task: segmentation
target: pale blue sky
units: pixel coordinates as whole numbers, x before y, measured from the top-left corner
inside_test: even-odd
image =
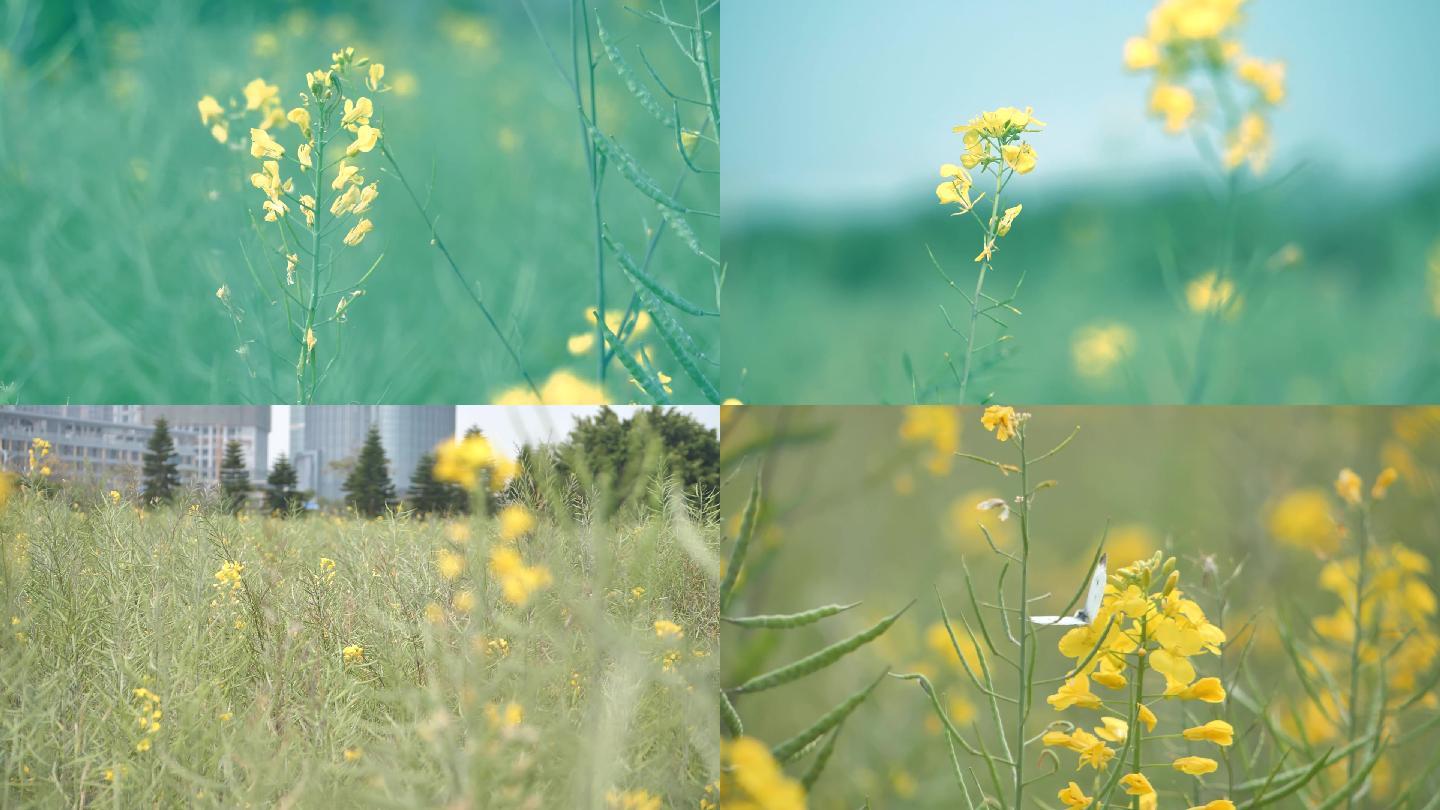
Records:
[[[725,120],[723,207],[726,217],[770,206],[819,212],[870,211],[926,197],[939,164],[957,157],[961,146],[949,128],[985,108],[1031,105],[1050,128],[1034,140],[1041,166],[1025,181],[1034,189],[1150,177],[1198,166],[1193,143],[1164,135],[1143,113],[1147,79],[1123,71],[1120,51],[1127,36],[1143,33],[1151,2],[1047,0],[995,4],[963,0],[732,0],[726,3],[722,32]],[[1348,0],[1250,0],[1242,42],[1249,53],[1288,62],[1290,96],[1274,118],[1278,173],[1304,156],[1350,178],[1393,178],[1440,160],[1440,111],[1433,83],[1440,74],[1440,3],[1402,0],[1367,6]]]

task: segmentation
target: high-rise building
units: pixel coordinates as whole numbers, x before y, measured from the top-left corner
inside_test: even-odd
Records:
[[[165,417],[173,432],[193,434],[196,450],[196,465],[202,480],[218,484],[226,445],[233,440],[239,441],[252,482],[264,482],[268,466],[268,442],[271,423],[271,406],[259,405],[147,406],[139,406],[139,420],[152,426],[157,418]]]
[[[372,425],[378,427],[389,465],[390,476],[398,494],[405,494],[412,473],[421,455],[432,450],[439,442],[454,437],[456,421],[455,408],[451,406],[312,405],[291,407],[291,433],[290,456],[296,467],[301,490],[310,490],[318,501],[338,502],[343,498],[342,485]]]
[[[144,451],[154,431],[153,425],[142,424],[135,406],[7,406],[0,409],[0,468],[18,472],[26,470],[33,439],[40,438],[51,443],[49,465],[59,475],[71,480],[97,480],[113,488],[130,490],[138,486]],[[203,474],[198,463],[199,451],[196,435],[177,430],[173,435],[179,472],[184,484],[211,483]]]

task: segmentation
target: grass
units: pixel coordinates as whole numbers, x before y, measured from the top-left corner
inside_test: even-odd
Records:
[[[527,565],[548,567],[554,581],[522,606],[508,603],[484,562],[498,527],[486,517],[421,522],[402,515],[369,521],[339,516],[289,520],[224,516],[208,502],[145,510],[82,487],[66,488],[52,498],[21,493],[0,514],[0,596],[10,621],[0,642],[0,679],[5,709],[0,734],[0,806],[335,806],[607,807],[610,792],[655,798],[666,806],[697,806],[718,775],[715,679],[718,654],[713,516],[693,508],[673,489],[657,483],[611,517],[598,516],[578,489],[545,490],[538,528],[518,545]],[[153,691],[163,715],[159,732],[141,733],[135,688]],[[465,570],[451,581],[436,571],[440,548],[462,555]],[[229,560],[245,566],[236,585],[215,576]],[[683,626],[683,640],[658,636],[656,620]],[[348,662],[344,649],[363,647],[363,657]],[[332,580],[320,558],[334,560]]]
[[[249,223],[262,198],[247,182],[258,161],[216,145],[198,119],[195,101],[208,92],[223,102],[256,75],[278,84],[291,105],[304,72],[328,64],[330,52],[346,44],[387,66],[384,136],[472,291],[486,303],[537,382],[562,369],[594,381],[596,355],[571,356],[566,339],[593,328],[586,317],[595,302],[594,208],[571,96],[525,13],[510,5],[482,15],[458,6],[371,6],[351,13],[307,14],[275,3],[203,17],[190,3],[166,2],[94,19],[81,13],[62,19],[50,39],[33,36],[26,14],[48,19],[57,9],[22,3],[7,18],[5,58],[0,59],[0,180],[10,190],[0,202],[0,219],[17,238],[0,249],[0,294],[12,304],[0,360],[0,383],[12,384],[11,401],[157,402],[182,403],[292,401],[295,356],[282,313],[257,292],[246,265],[266,261]],[[371,216],[377,228],[345,261],[344,278],[358,278],[381,253],[384,259],[349,312],[343,348],[316,402],[484,402],[523,382],[518,369],[431,238],[431,229],[392,174],[371,173],[382,191]],[[661,178],[688,171],[672,133],[659,128],[613,71],[600,69],[596,78],[600,127]],[[715,300],[711,265],[678,239],[659,240],[649,272],[690,301]],[[652,203],[613,177],[606,187],[606,225],[635,252],[662,219]],[[626,51],[641,43],[661,75],[675,75],[683,61],[666,32],[633,14],[606,14],[607,31]],[[637,339],[673,377],[676,401],[702,401],[698,389],[672,364],[653,331]],[[563,3],[536,3],[535,15],[549,40],[565,40],[569,16]],[[709,175],[691,179],[683,197],[696,208],[717,209],[718,179]],[[717,319],[704,319],[691,327],[700,351],[718,354]],[[244,319],[238,332],[213,293],[226,283]],[[623,374],[612,374],[606,395],[622,402],[638,396]],[[690,223],[704,242],[716,240],[716,223],[697,216]],[[693,160],[713,164],[718,154],[702,141]],[[610,263],[611,288],[628,287],[621,270]]]
[[[946,409],[954,445],[940,432],[902,438],[902,408],[766,408],[727,409],[722,444],[726,536],[750,539],[727,616],[790,614],[832,604],[849,609],[782,629],[724,624],[721,680],[744,722],[743,735],[778,747],[888,668],[896,677],[879,684],[824,746],[824,774],[810,779],[822,752],[803,750],[785,769],[808,787],[811,807],[979,807],[984,796],[1010,798],[1014,791],[1010,761],[1023,763],[1025,806],[1059,806],[1055,793],[1072,780],[1094,798],[1112,777],[1134,771],[1138,747],[1112,744],[1118,756],[1105,773],[1076,767],[1074,752],[1040,744],[1042,731],[1096,728],[1102,713],[1078,707],[1059,712],[1045,702],[1080,656],[1056,650],[1067,630],[1009,626],[1034,668],[1024,735],[1016,734],[1018,698],[1028,692],[1009,664],[1020,660],[997,606],[1018,614],[1023,560],[1028,561],[1029,614],[1064,614],[1080,599],[1102,542],[1111,573],[1161,552],[1148,584],[1157,594],[1168,577],[1159,560],[1173,556],[1180,587],[1228,637],[1222,653],[1192,659],[1199,676],[1219,676],[1229,696],[1223,704],[1159,699],[1166,679],[1149,667],[1143,691],[1160,724],[1144,737],[1140,766],[1161,793],[1160,806],[1196,806],[1227,795],[1243,806],[1409,808],[1429,807],[1440,766],[1432,745],[1440,722],[1433,693],[1440,666],[1433,602],[1396,571],[1390,556],[1400,543],[1416,555],[1407,563],[1427,573],[1440,557],[1434,506],[1440,489],[1440,432],[1434,408],[1034,407],[1026,431],[1033,504],[1015,505],[1021,478],[953,455],[956,451],[1018,464],[1014,439],[1002,445],[979,425],[980,408]],[[804,687],[741,691],[736,685],[850,639],[914,599],[919,601],[882,634],[805,676]],[[1214,718],[1233,724],[1234,746],[1183,742],[1173,735]],[[1182,754],[1215,758],[1220,770],[1198,778],[1176,773],[1169,762]],[[1336,489],[1337,471],[1348,466],[1360,474],[1359,504],[1348,505]],[[1362,580],[1367,606],[1357,635],[1344,583]],[[755,470],[763,470],[764,488],[753,529],[743,517]],[[1369,487],[1386,465],[1401,476],[1382,499],[1373,499]],[[1111,709],[1133,707],[1132,694],[1093,685]],[[994,496],[1011,502],[1009,521],[975,507]],[[1037,461],[1078,427],[1062,453]],[[964,667],[1000,695],[995,705]],[[934,701],[917,684],[921,676],[934,688]],[[1118,791],[1108,806],[1131,806]],[[1361,548],[1367,549],[1365,570],[1355,566]],[[985,746],[994,762],[966,747]],[[980,525],[1005,555],[994,554]],[[982,649],[991,672],[977,666]],[[1012,755],[1023,736],[1022,760]]]
[[[1328,188],[1314,167],[1245,198],[1238,255],[1258,257],[1262,282],[1231,320],[1221,321],[1202,402],[1244,404],[1421,403],[1440,394],[1440,374],[1424,348],[1440,330],[1433,304],[1432,262],[1440,204],[1440,178],[1432,172],[1387,190]],[[796,212],[725,211],[726,260],[740,268],[727,291],[725,388],[748,402],[833,404],[955,401],[956,387],[942,355],[958,358],[963,347],[937,306],[942,303],[957,318],[968,311],[962,297],[946,291],[925,253],[928,245],[958,284],[973,284],[973,231],[927,200],[929,186],[919,186],[913,208],[820,221]],[[968,398],[1051,403],[1186,403],[1190,397],[1196,351],[1205,318],[1185,306],[1184,284],[1215,266],[1220,215],[1208,184],[1197,176],[1145,187],[1047,187],[1038,169],[1021,194],[1025,207],[989,281],[1004,296],[1024,271],[1019,316],[1008,316],[1010,353],[971,383]],[[1082,374],[1074,358],[1076,336],[1087,326],[1114,323],[1127,325],[1136,336],[1130,352],[1100,377]],[[1288,244],[1300,249],[1299,263],[1269,269],[1267,265]],[[916,388],[904,368],[907,355],[915,368]]]

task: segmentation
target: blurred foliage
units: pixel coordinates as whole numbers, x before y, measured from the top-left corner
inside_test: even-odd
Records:
[[[61,3],[15,0],[0,21],[0,226],[14,237],[0,242],[0,294],[8,309],[0,349],[0,381],[7,401],[162,402],[289,401],[289,364],[268,362],[283,345],[243,344],[213,293],[225,283],[248,324],[277,317],[250,280],[247,262],[262,263],[250,225],[255,196],[247,181],[254,161],[215,143],[199,122],[195,101],[208,92],[224,102],[257,75],[277,84],[290,104],[305,72],[326,63],[333,49],[347,44],[388,66],[385,135],[471,285],[492,309],[538,380],[558,369],[593,375],[594,357],[571,356],[566,339],[590,328],[585,314],[593,305],[593,212],[569,90],[519,5],[511,3],[138,3]],[[433,245],[424,222],[388,172],[372,233],[354,261],[385,260],[348,313],[352,327],[322,396],[330,402],[484,402],[519,381],[517,370]],[[597,73],[600,127],[662,177],[687,170],[671,133],[661,131],[613,72]],[[684,242],[662,239],[650,270],[693,301],[714,297],[713,281]],[[607,188],[607,226],[634,243],[661,220],[652,203],[615,184]],[[605,21],[626,48],[643,41],[665,45],[646,50],[662,75],[676,70],[679,57],[666,32],[616,8]],[[547,39],[568,42],[569,6],[556,0],[533,4]],[[689,184],[687,195],[713,209],[719,181],[707,175]],[[718,353],[718,323],[694,333],[701,350]],[[677,401],[701,401],[684,375],[672,368]],[[702,239],[715,240],[716,224],[699,218],[692,224]],[[633,346],[665,354],[653,331]],[[621,378],[609,395],[623,401],[636,395]],[[235,350],[243,345],[256,367],[253,377]]]
[[[1440,366],[1430,348],[1440,336],[1440,175],[1433,171],[1385,188],[1341,185],[1322,167],[1311,163],[1288,175],[1268,177],[1236,209],[1237,258],[1256,272],[1236,313],[1221,320],[1204,401],[1220,403],[1426,402],[1440,395]],[[727,292],[725,391],[753,404],[953,401],[956,389],[942,355],[959,355],[960,341],[947,327],[940,304],[958,318],[968,307],[937,275],[925,250],[930,248],[952,279],[973,279],[971,235],[937,205],[823,219],[784,211],[725,212],[726,261],[738,270]],[[1019,315],[1005,315],[1012,337],[1003,359],[971,386],[971,400],[993,393],[1007,402],[1184,403],[1204,316],[1190,310],[1186,286],[1220,264],[1218,237],[1225,215],[1219,183],[1182,172],[1165,181],[1125,189],[1112,183],[1029,192],[992,284],[1003,295],[1024,272]],[[1097,364],[1080,344],[1087,329],[1118,324],[1133,334],[1117,358]],[[904,364],[908,355],[921,386],[914,390]],[[915,199],[929,198],[929,187],[921,186]]]

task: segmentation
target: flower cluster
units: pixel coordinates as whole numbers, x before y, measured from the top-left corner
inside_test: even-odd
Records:
[[[647,791],[642,789],[635,789],[622,791],[613,789],[606,793],[606,807],[610,810],[662,810],[662,801],[660,797],[651,794]]]
[[[500,584],[503,598],[512,605],[521,606],[525,605],[534,593],[547,587],[552,583],[552,577],[548,568],[542,565],[527,565],[517,549],[512,546],[502,544],[494,547],[491,551],[488,569]]]
[[[318,564],[318,579],[323,583],[328,585],[333,582],[336,575],[336,564],[334,560],[326,557],[321,557]]]
[[[210,602],[211,607],[218,607],[220,598],[226,598],[229,604],[235,604],[244,587],[243,575],[245,568],[243,563],[231,560],[225,560],[213,576],[216,581],[212,586],[217,592],[217,597]]]
[[[53,447],[49,441],[39,437],[32,438],[28,454],[27,474],[32,477],[37,476],[47,478],[51,476],[53,471],[49,460]]]
[[[1227,695],[1218,677],[1198,677],[1192,658],[1206,654],[1218,655],[1227,638],[1223,631],[1209,622],[1200,606],[1182,594],[1173,558],[1163,560],[1158,552],[1154,557],[1134,563],[1111,576],[1099,611],[1090,624],[1069,630],[1059,641],[1059,652],[1075,661],[1074,672],[1046,701],[1058,711],[1080,708],[1101,712],[1100,724],[1089,731],[1066,723],[1070,730],[1055,729],[1044,734],[1042,744],[1069,749],[1078,755],[1078,767],[1105,771],[1118,754],[1111,745],[1140,745],[1142,736],[1155,730],[1159,721],[1146,699],[1166,699],[1221,703]],[[1233,729],[1224,721],[1214,720],[1182,730],[1183,740],[1227,746],[1233,741]],[[1140,797],[1141,807],[1155,807],[1156,792],[1143,772],[1127,773],[1119,782],[1129,795]],[[1215,771],[1219,764],[1212,758],[1187,754],[1172,760],[1173,769],[1196,777]],[[1132,686],[1133,699],[1117,708],[1091,690],[1092,683],[1116,692]],[[1090,801],[1073,782],[1059,796],[1069,807],[1085,807]],[[1145,695],[1144,677],[1148,669],[1162,674],[1166,686],[1159,695]],[[1137,724],[1145,730],[1130,737]]]
[[[1150,96],[1150,113],[1163,120],[1167,133],[1182,133],[1202,120],[1220,127],[1223,134],[1222,160],[1228,170],[1247,163],[1256,174],[1264,172],[1270,156],[1270,129],[1267,116],[1285,97],[1285,64],[1247,55],[1234,37],[1243,20],[1240,10],[1245,0],[1162,0],[1149,15],[1146,35],[1129,38],[1124,47],[1124,63],[1129,70],[1153,72],[1154,80]],[[1197,97],[1202,86],[1208,89],[1204,103]]]
[[[1031,416],[1027,413],[1019,413],[1011,406],[990,405],[986,408],[982,415],[982,425],[987,431],[994,432],[997,440],[1001,442],[1007,441],[1018,433],[1020,428]]]
[[[142,753],[151,749],[155,735],[161,730],[161,720],[163,716],[160,697],[152,691],[144,687],[138,687],[133,690],[133,696],[137,703],[136,714],[136,719],[141,735],[135,746],[135,750]]]
[[[365,656],[365,651],[363,647],[358,645],[346,645],[342,651],[342,659],[345,664],[356,664],[363,663]]]
[[[516,386],[502,391],[495,399],[493,405],[553,405],[608,404],[610,400],[603,387],[585,380],[566,369],[554,371],[540,387],[538,393],[527,386]]]
[[[722,773],[720,784],[720,806],[730,810],[803,810],[807,805],[805,790],[799,783],[787,776],[773,757],[769,748],[759,740],[749,737],[741,737],[721,742]]]
[[[996,239],[1008,235],[1023,206],[1018,204],[1008,208],[1000,215],[998,197],[1007,179],[1015,174],[1027,174],[1035,168],[1037,157],[1035,150],[1024,138],[1026,134],[1040,131],[1045,125],[1033,117],[1031,107],[1022,111],[1013,107],[1004,107],[978,115],[967,124],[955,126],[954,132],[962,134],[966,150],[958,165],[950,163],[943,164],[939,171],[944,180],[935,188],[940,204],[955,204],[958,208],[956,215],[968,214],[986,194],[972,197],[973,179],[969,171],[978,168],[983,172],[992,173],[997,177],[996,196],[989,221],[985,223],[986,239],[981,254],[976,257],[977,262],[989,262],[994,252]]]
[[[499,492],[505,488],[518,471],[517,462],[496,451],[488,440],[482,435],[476,433],[459,440],[451,439],[440,444],[436,449],[435,477],[442,481],[456,484],[468,490],[475,490],[483,485],[492,492]]]

